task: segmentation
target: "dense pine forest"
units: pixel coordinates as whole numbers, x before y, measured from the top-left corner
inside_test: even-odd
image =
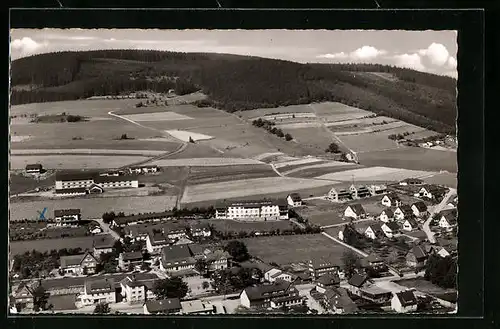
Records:
[[[220,54],[182,53],[142,50],[104,50],[100,51],[48,53],[24,58],[13,61],[11,67],[11,104],[81,99],[101,95],[116,95],[132,91],[149,90],[159,92],[166,92],[172,89],[180,95],[200,90],[209,97],[198,106],[211,106],[231,112],[266,107],[272,107],[326,101],[334,101],[357,107],[444,133],[454,133],[456,113],[456,79],[401,68],[372,64],[302,64],[286,61],[244,56]]]

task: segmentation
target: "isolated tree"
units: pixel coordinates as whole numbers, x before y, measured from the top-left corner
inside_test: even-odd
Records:
[[[207,263],[205,259],[200,258],[200,259],[197,260],[195,264],[195,268],[199,273],[203,275],[204,274],[207,272]]]
[[[39,283],[37,287],[35,288],[33,292],[34,304],[34,311],[45,310],[46,308],[49,295],[44,287]]]
[[[106,314],[110,313],[111,310],[109,304],[107,303],[99,303],[95,306],[93,314]]]
[[[293,138],[291,134],[287,133],[286,135],[285,133],[285,140],[287,141],[291,141]]]
[[[239,241],[235,240],[237,241],[230,241],[224,248],[225,252],[226,250],[236,262],[242,262],[248,260],[250,257],[246,246],[243,242]]]
[[[139,268],[143,271],[149,271],[151,268],[149,263],[148,262],[144,262],[141,264],[141,268]]]
[[[189,143],[195,143],[195,141],[191,138],[193,137],[189,136]]]
[[[158,299],[175,298],[181,298],[185,297],[188,291],[188,287],[186,283],[179,277],[175,277],[173,278],[160,280],[156,281],[153,288],[153,292],[158,296]]]
[[[342,256],[343,267],[347,278],[350,278],[355,272],[355,271],[361,267],[361,265],[359,257],[350,250],[345,252],[344,252]]]
[[[202,288],[206,290],[207,289],[211,286],[210,285],[208,281],[203,281],[202,284]]]
[[[328,147],[326,150],[326,152],[334,153],[338,153],[340,151],[339,147],[336,143],[332,142]]]
[[[107,212],[103,214],[102,217],[104,223],[108,224],[112,222],[116,216],[114,212]]]

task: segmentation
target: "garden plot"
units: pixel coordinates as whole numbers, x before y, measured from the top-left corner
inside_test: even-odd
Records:
[[[293,113],[287,113],[271,114],[265,115],[259,118],[261,118],[270,121],[288,120],[293,119],[300,119],[309,118],[316,119],[316,115],[314,113],[308,112],[295,112]]]
[[[11,169],[21,169],[25,168],[27,164],[36,163],[41,163],[45,169],[73,169],[75,168],[86,169],[94,168],[92,169],[116,168],[143,161],[148,160],[150,157],[138,156],[118,156],[82,155],[32,155],[28,156],[20,155],[12,155],[10,158],[10,165]]]
[[[283,129],[291,129],[310,128],[318,128],[322,127],[322,124],[321,123],[316,121],[311,121],[313,122],[308,122],[290,123],[286,124],[280,123],[276,124],[277,127]]]
[[[171,121],[184,120],[188,120],[192,119],[191,117],[173,112],[157,112],[153,113],[147,113],[137,114],[125,115],[124,117],[130,120],[138,122],[147,121]]]
[[[101,218],[103,213],[113,211],[116,213],[123,212],[126,214],[135,214],[149,212],[161,212],[173,208],[176,202],[176,196],[160,195],[162,196],[147,196],[135,197],[131,196],[123,197],[108,197],[100,198],[84,197],[25,202],[10,202],[10,221],[14,221],[26,219],[35,219],[39,216],[38,211],[42,210],[47,206],[46,218],[51,218],[55,209],[71,209],[76,208],[81,209],[82,219],[86,219]]]
[[[238,165],[242,165],[263,164],[260,161],[251,159],[237,158],[188,158],[184,159],[166,159],[153,161],[151,164],[163,167],[194,166],[192,167],[201,166],[219,166]]]
[[[66,248],[68,249],[73,248],[80,248],[83,250],[91,250],[93,246],[94,240],[94,236],[88,236],[84,237],[76,237],[70,238],[50,239],[34,240],[24,241],[14,241],[9,243],[10,252],[12,256],[19,255],[29,251],[35,250],[39,252],[49,252],[52,250],[58,250]]]
[[[218,183],[201,184],[193,186],[187,186],[182,199],[182,203],[188,203],[212,200],[218,200],[243,197],[254,195],[260,195],[284,192],[299,192],[303,189],[326,186],[333,182],[324,180],[303,179],[279,177],[272,177],[270,178],[261,178],[240,180]]]
[[[322,175],[315,178],[319,179],[323,179],[337,181],[350,181],[354,178],[357,181],[361,180],[368,181],[399,181],[406,178],[424,178],[435,174],[434,172],[404,169],[384,167],[368,167],[370,168],[365,168],[350,170]]]

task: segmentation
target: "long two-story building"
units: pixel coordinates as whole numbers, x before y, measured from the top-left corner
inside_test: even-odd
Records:
[[[55,183],[56,194],[64,195],[65,194],[80,194],[91,193],[93,189],[98,189],[100,194],[104,189],[127,188],[138,188],[139,186],[137,176],[132,175],[122,176],[102,176],[97,173],[85,172],[81,172],[79,173],[57,173]]]
[[[264,200],[260,201],[249,201],[233,202],[225,204],[220,204],[216,205],[216,219],[253,220],[284,220],[288,219],[288,204],[286,200]]]

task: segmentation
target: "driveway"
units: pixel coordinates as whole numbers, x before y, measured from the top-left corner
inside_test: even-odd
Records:
[[[99,223],[99,224],[103,231],[104,232],[100,234],[108,234],[112,235],[115,240],[119,240],[120,238],[119,234],[110,228],[108,224],[104,223],[103,219],[101,218],[97,218],[95,219],[91,219],[93,220]]]

